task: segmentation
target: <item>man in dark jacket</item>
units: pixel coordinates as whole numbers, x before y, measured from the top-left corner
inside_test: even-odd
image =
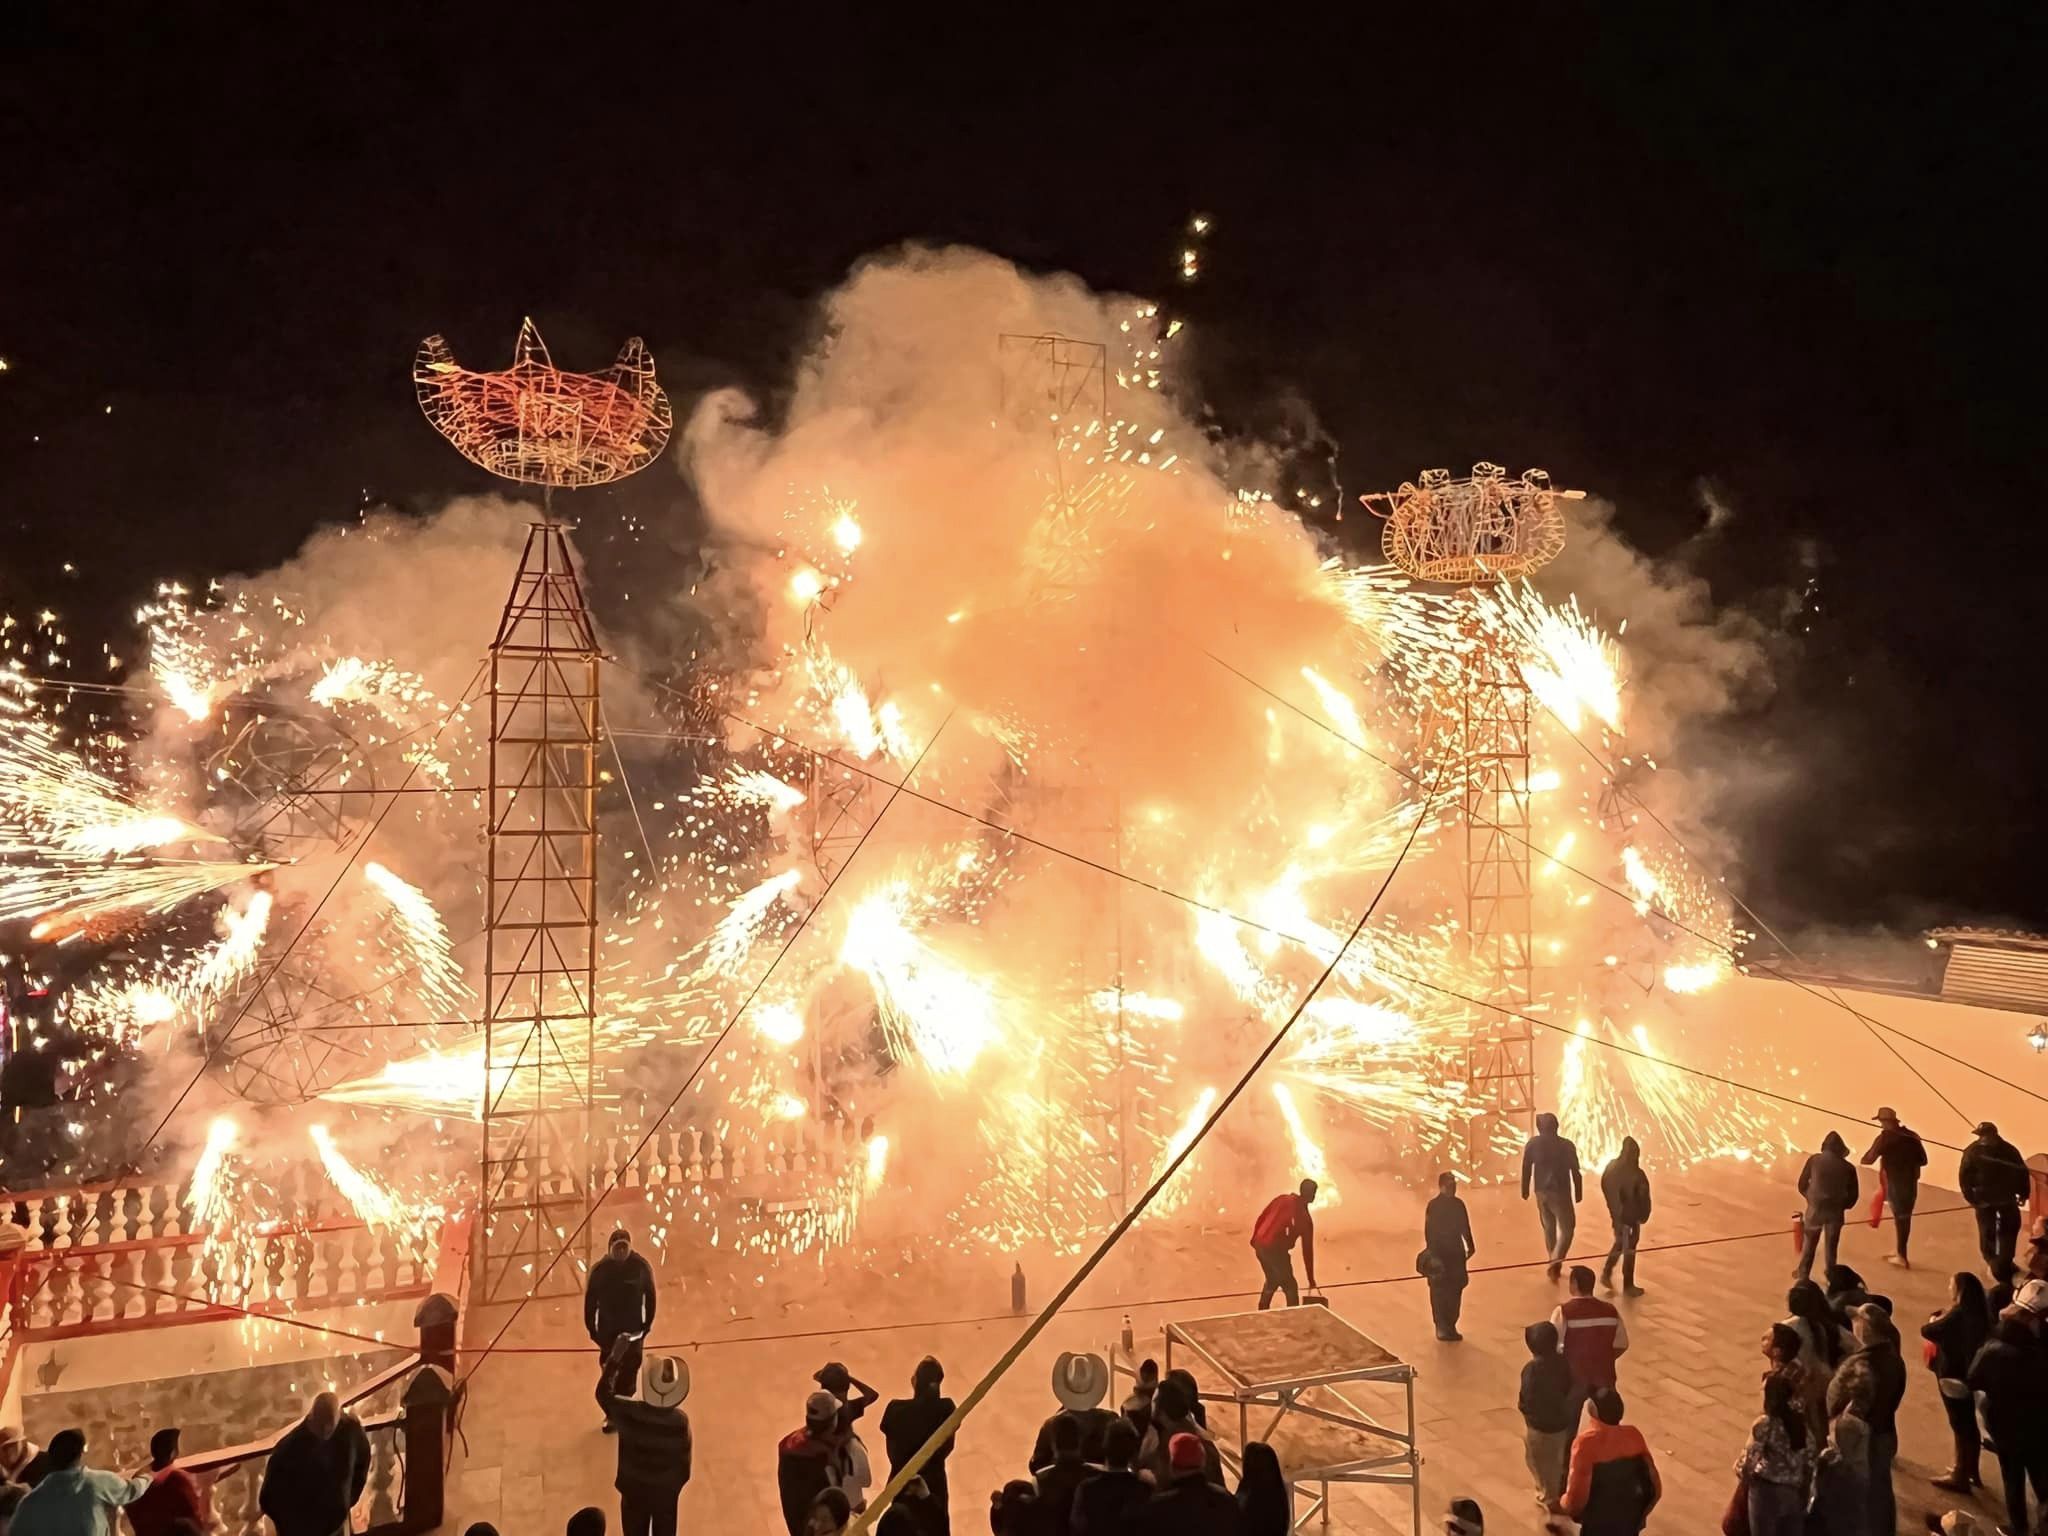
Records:
[[[1526,1200],[1535,1197],[1548,1261],[1547,1276],[1554,1281],[1558,1278],[1575,1234],[1577,1204],[1583,1197],[1583,1176],[1575,1144],[1559,1135],[1557,1116],[1544,1112],[1536,1118],[1537,1133],[1525,1146],[1521,1178],[1521,1195]]]
[[[2017,1148],[1999,1136],[1996,1125],[1986,1120],[1975,1127],[1975,1139],[1961,1154],[1958,1172],[1959,1193],[1974,1210],[1982,1255],[1988,1267],[1994,1268],[1999,1259],[2010,1263],[2014,1258],[2019,1228],[2019,1206],[2031,1193],[2030,1175]]]
[[[1052,1461],[1034,1472],[1035,1487],[1041,1518],[1047,1530],[1064,1534],[1068,1529],[1074,1498],[1081,1484],[1093,1474],[1094,1469],[1082,1458],[1082,1430],[1076,1420],[1062,1416],[1054,1420],[1052,1426]]]
[[[1241,1536],[1243,1518],[1236,1499],[1206,1476],[1207,1450],[1202,1441],[1191,1433],[1174,1434],[1167,1449],[1172,1479],[1136,1511],[1132,1524],[1133,1536]]]
[[[1138,1430],[1128,1420],[1112,1425],[1105,1436],[1104,1470],[1084,1480],[1076,1491],[1069,1526],[1072,1536],[1126,1536],[1134,1510],[1149,1498],[1151,1491],[1133,1468],[1140,1441]]]
[[[1825,1265],[1832,1266],[1838,1262],[1841,1235],[1846,1212],[1857,1204],[1860,1194],[1860,1182],[1854,1165],[1848,1159],[1846,1142],[1832,1130],[1824,1138],[1819,1152],[1807,1158],[1796,1187],[1805,1200],[1802,1222],[1804,1237],[1801,1257],[1793,1272],[1793,1280],[1808,1280],[1823,1236],[1826,1244]]]
[[[1456,1193],[1457,1181],[1453,1172],[1442,1172],[1438,1181],[1439,1193],[1425,1207],[1424,1256],[1437,1339],[1453,1342],[1463,1339],[1457,1327],[1461,1312],[1462,1294],[1468,1282],[1468,1259],[1477,1252],[1466,1207]]]
[[[1880,1107],[1874,1115],[1880,1130],[1861,1160],[1862,1165],[1876,1164],[1880,1169],[1886,1201],[1893,1212],[1895,1228],[1895,1253],[1886,1257],[1886,1262],[1900,1268],[1910,1268],[1908,1252],[1920,1171],[1928,1163],[1924,1146],[1918,1135],[1900,1122],[1894,1108]]]
[[[646,1362],[639,1401],[608,1395],[600,1399],[619,1439],[615,1487],[620,1495],[622,1536],[675,1536],[679,1498],[691,1475],[692,1443],[688,1419],[680,1406],[690,1390],[687,1365],[672,1356]]]
[[[652,1271],[646,1260],[632,1250],[629,1232],[616,1228],[608,1239],[606,1255],[593,1265],[587,1278],[584,1306],[586,1331],[600,1352],[600,1372],[596,1395],[601,1406],[609,1398],[622,1399],[630,1396],[640,1375],[644,1342],[656,1315],[656,1292]],[[602,1427],[607,1434],[615,1429],[608,1411]]]
[[[1061,1423],[1072,1423],[1079,1433],[1080,1459],[1085,1463],[1099,1463],[1103,1455],[1106,1432],[1120,1415],[1101,1406],[1111,1385],[1111,1373],[1105,1358],[1093,1353],[1063,1352],[1055,1361],[1052,1376],[1053,1393],[1062,1407],[1042,1422],[1033,1446],[1028,1469],[1034,1474],[1052,1464],[1055,1454],[1055,1432]]]
[[[365,1488],[371,1459],[368,1438],[359,1421],[342,1411],[337,1395],[327,1391],[315,1397],[304,1420],[281,1438],[267,1460],[259,1494],[259,1505],[279,1536],[336,1536],[347,1531],[350,1513]]]
[[[778,1485],[782,1510],[789,1536],[804,1536],[810,1507],[819,1492],[838,1483],[843,1466],[842,1451],[844,1442],[838,1427],[842,1403],[830,1393],[821,1390],[811,1393],[806,1401],[804,1427],[783,1438],[778,1445]]]
[[[1613,1291],[1613,1273],[1617,1260],[1621,1262],[1624,1293],[1632,1297],[1644,1294],[1635,1282],[1635,1260],[1642,1226],[1646,1224],[1651,1215],[1651,1194],[1648,1178],[1641,1166],[1640,1146],[1633,1137],[1624,1137],[1618,1153],[1601,1175],[1601,1186],[1614,1236],[1613,1244],[1606,1258],[1601,1277],[1604,1290]]]
[[[2003,1312],[1969,1368],[1967,1383],[1973,1393],[1982,1394],[1984,1428],[1995,1443],[2007,1508],[2006,1528],[2015,1533],[2029,1532],[2027,1486],[2031,1480],[2038,1505],[2048,1493],[2048,1350],[2042,1345],[2042,1312],[2016,1302]],[[2033,1281],[2021,1290],[2044,1311],[2048,1311],[2048,1282]]]

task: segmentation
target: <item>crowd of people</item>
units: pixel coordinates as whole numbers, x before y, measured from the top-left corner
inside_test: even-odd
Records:
[[[1721,1529],[1732,1536],[1893,1536],[1898,1413],[1910,1380],[1892,1304],[1839,1259],[1842,1228],[1864,1193],[1845,1141],[1831,1132],[1800,1170],[1799,1250],[1783,1317],[1762,1332],[1757,1416],[1739,1453]],[[1613,1236],[1601,1269],[1567,1264],[1587,1183],[1576,1148],[1547,1113],[1524,1150],[1520,1194],[1535,1205],[1548,1275],[1566,1288],[1548,1318],[1528,1323],[1517,1399],[1534,1497],[1553,1531],[1569,1519],[1584,1536],[1637,1536],[1664,1494],[1655,1454],[1628,1416],[1620,1378],[1630,1342],[1627,1320],[1610,1296],[1641,1297],[1635,1261],[1653,1202],[1638,1143],[1628,1138],[1597,1180]],[[1274,1449],[1255,1440],[1227,1461],[1210,1432],[1199,1383],[1189,1372],[1138,1362],[1130,1394],[1108,1407],[1113,1373],[1100,1355],[1068,1353],[1053,1368],[1055,1402],[1017,1476],[987,1496],[991,1536],[1282,1536],[1293,1528],[1290,1484]],[[2048,1235],[2017,1251],[2030,1179],[2021,1155],[1987,1121],[1961,1157],[1957,1184],[1974,1213],[1989,1285],[1968,1270],[1952,1276],[1945,1304],[1920,1327],[1924,1359],[1954,1438],[1952,1464],[1931,1486],[1962,1495],[1983,1486],[1986,1455],[1995,1463],[2008,1536],[2048,1535]],[[598,1401],[617,1448],[616,1488],[623,1536],[673,1536],[692,1461],[687,1365],[676,1357],[641,1358],[656,1306],[653,1271],[620,1229],[589,1277],[584,1321],[599,1354]],[[817,1370],[799,1425],[776,1444],[776,1486],[787,1536],[836,1536],[955,1419],[941,1362],[927,1355],[912,1371],[906,1395],[888,1400],[836,1360]],[[41,1448],[13,1428],[0,1429],[0,1536],[114,1536],[119,1511],[137,1536],[202,1536],[211,1523],[206,1482],[179,1465],[179,1431],[163,1428],[150,1441],[150,1466],[127,1475],[88,1467],[86,1435],[67,1428]],[[339,1536],[363,1492],[371,1465],[368,1436],[331,1393],[322,1393],[267,1457],[258,1502],[278,1536]],[[1428,1281],[1437,1338],[1454,1344],[1476,1238],[1455,1177],[1445,1172],[1426,1211],[1417,1269]],[[1263,1208],[1251,1234],[1263,1281],[1258,1304],[1316,1302],[1312,1179]],[[1890,1265],[1910,1269],[1911,1220],[1926,1147],[1888,1108],[1861,1166],[1875,1165],[1895,1221]],[[905,1480],[876,1524],[881,1536],[951,1536],[950,1435]],[[1450,1536],[1479,1536],[1485,1516],[1474,1500],[1458,1499],[1443,1518]],[[571,1518],[568,1536],[605,1536],[606,1514],[591,1507]],[[1303,1298],[1290,1256],[1302,1248],[1310,1293]],[[873,1459],[864,1431],[872,1418],[887,1471]]]

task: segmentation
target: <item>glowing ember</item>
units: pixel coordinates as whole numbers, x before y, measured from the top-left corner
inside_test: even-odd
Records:
[[[365,1225],[393,1232],[417,1253],[426,1250],[443,1214],[438,1208],[411,1206],[378,1180],[358,1169],[340,1150],[326,1126],[317,1123],[308,1127],[309,1136],[329,1177]]]
[[[389,904],[397,922],[400,943],[411,980],[423,1003],[445,1017],[460,1017],[472,998],[459,966],[453,961],[449,937],[443,919],[425,894],[373,860],[362,867],[365,878]]]

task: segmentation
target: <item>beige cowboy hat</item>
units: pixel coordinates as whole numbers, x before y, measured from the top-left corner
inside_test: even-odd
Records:
[[[690,1374],[686,1363],[674,1356],[649,1359],[644,1368],[642,1378],[642,1398],[647,1404],[659,1408],[677,1407],[687,1398],[690,1388]]]
[[[1104,1358],[1094,1353],[1063,1352],[1055,1363],[1052,1375],[1053,1392],[1065,1410],[1080,1411],[1098,1407],[1106,1396],[1109,1384],[1109,1370]]]

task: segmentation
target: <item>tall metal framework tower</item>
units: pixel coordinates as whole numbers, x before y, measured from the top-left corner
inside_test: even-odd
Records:
[[[599,904],[596,805],[601,653],[570,549],[567,527],[551,516],[555,490],[609,483],[645,468],[668,440],[673,416],[642,341],[629,339],[610,368],[586,375],[557,369],[530,318],[522,324],[510,368],[479,372],[459,366],[439,336],[423,341],[413,368],[419,402],[428,419],[467,459],[504,478],[543,487],[544,517],[532,523],[489,656],[490,706],[486,960],[476,1294],[484,1304],[580,1290],[596,1188],[591,1158]],[[574,1265],[559,1264],[575,1231],[585,1244]]]
[[[530,1293],[570,1226],[581,1220],[592,1198],[589,1155],[596,1005],[597,916],[596,758],[600,725],[599,649],[561,524],[532,523],[491,652],[486,961],[480,1279],[484,1303]],[[578,1274],[558,1265],[545,1295],[580,1290]]]
[[[1531,693],[1511,652],[1475,627],[1459,691],[1455,723],[1463,832],[1464,930],[1471,957],[1487,971],[1492,1001],[1522,1014],[1534,996],[1534,932],[1530,800]],[[1431,469],[1394,491],[1361,498],[1384,523],[1382,549],[1392,563],[1420,581],[1468,588],[1523,577],[1546,565],[1563,547],[1566,529],[1558,502],[1584,493],[1554,490],[1546,472],[1532,468],[1514,480],[1499,466],[1481,461],[1467,478],[1454,480],[1446,469]],[[1466,1076],[1475,1100],[1503,1119],[1528,1126],[1535,1112],[1536,1077],[1531,1023],[1503,1013],[1480,1021],[1466,1045]]]

